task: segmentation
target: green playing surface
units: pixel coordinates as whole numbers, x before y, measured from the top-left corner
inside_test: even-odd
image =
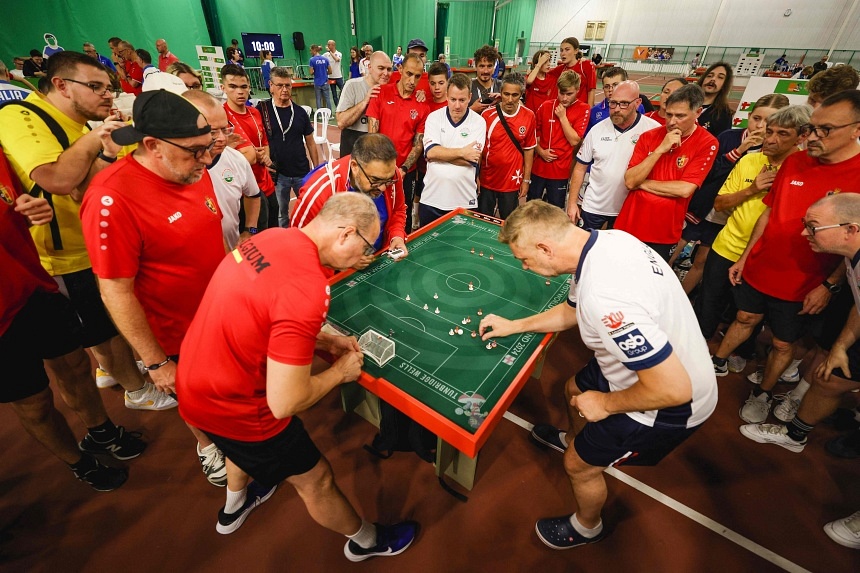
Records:
[[[396,263],[384,255],[364,271],[351,274],[332,286],[329,322],[358,337],[369,329],[392,339],[395,344],[395,357],[382,368],[367,357],[363,369],[371,376],[383,378],[473,434],[537,348],[543,335],[528,333],[497,339],[495,348],[488,349],[479,337],[471,337],[482,317],[477,314],[478,310],[514,319],[536,314],[564,301],[568,292],[568,276],[546,279],[522,268],[507,246],[497,241],[499,226],[466,213],[457,215],[411,240],[408,257]],[[472,319],[469,324],[461,324],[465,317]],[[461,327],[463,334],[449,333]]]

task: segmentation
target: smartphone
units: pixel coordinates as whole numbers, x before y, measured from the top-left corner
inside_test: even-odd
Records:
[[[398,260],[400,258],[404,255],[404,253],[403,249],[399,248],[395,248],[388,251],[387,254],[390,258],[394,260]]]
[[[481,105],[482,104],[491,104],[495,103],[495,98],[491,97],[485,97],[480,100]]]

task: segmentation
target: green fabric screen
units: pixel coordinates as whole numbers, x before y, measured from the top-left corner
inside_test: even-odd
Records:
[[[451,38],[451,55],[459,57],[459,61],[452,62],[453,65],[466,65],[468,60],[473,57],[475,50],[486,44],[492,44],[490,39],[494,5],[493,1],[457,1],[450,1],[447,35]]]
[[[405,53],[408,41],[414,38],[421,38],[429,48],[428,60],[434,60],[435,0],[354,0],[357,36],[359,44],[363,41],[372,41],[372,38],[382,37],[385,45],[372,44],[375,50],[382,50],[390,55],[394,53],[398,45],[402,46]],[[343,0],[347,6],[349,0]]]
[[[200,1],[153,0],[118,3],[106,0],[89,0],[78,2],[63,0],[42,0],[38,2],[3,2],[3,32],[0,36],[0,57],[11,69],[13,56],[29,57],[30,49],[42,50],[45,44],[44,33],[52,33],[65,50],[82,51],[82,42],[91,41],[100,54],[110,57],[107,39],[116,35],[132,43],[135,47],[148,50],[152,55],[154,64],[157,56],[155,40],[165,38],[171,51],[182,60],[196,66],[197,59],[195,45],[210,43]]]
[[[515,52],[517,39],[524,37],[524,53],[520,53],[524,63],[528,53],[529,42],[535,14],[537,0],[514,0],[500,9],[496,18],[495,37],[500,40],[499,48],[508,58],[512,58]]]

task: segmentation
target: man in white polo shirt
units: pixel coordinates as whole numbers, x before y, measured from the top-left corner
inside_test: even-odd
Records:
[[[477,191],[476,174],[486,137],[486,123],[482,116],[469,109],[471,82],[465,74],[454,74],[450,80],[447,89],[447,106],[431,113],[426,120],[424,141],[427,170],[424,180],[424,188],[419,205],[419,218],[422,227],[458,207],[477,208]]]
[[[587,134],[578,152],[568,189],[579,189],[590,166],[590,178],[582,197],[581,208],[574,199],[569,201],[568,215],[575,224],[582,220],[582,227],[589,229],[601,229],[605,223],[611,229],[628,193],[624,180],[624,174],[640,134],[659,126],[656,121],[637,112],[641,100],[638,85],[635,81],[623,81],[615,89],[609,99],[610,116],[596,124]]]

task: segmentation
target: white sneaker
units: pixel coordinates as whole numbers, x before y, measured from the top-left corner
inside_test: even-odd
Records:
[[[731,355],[728,359],[728,370],[734,373],[738,373],[742,372],[745,368],[747,364],[747,360],[739,356],[735,355]]]
[[[98,388],[102,389],[111,387],[117,385],[118,383],[110,373],[100,367],[96,368],[96,384]]]
[[[789,437],[787,427],[780,424],[748,424],[740,427],[740,432],[746,437],[758,443],[768,443],[778,445],[790,451],[798,453],[803,450],[807,441],[806,437],[802,442],[797,442]]]
[[[795,399],[791,391],[784,394],[774,396],[774,399],[778,401],[777,405],[774,408],[774,416],[781,421],[788,423],[796,416],[800,403],[800,399]]]
[[[799,371],[796,367],[793,372],[785,372],[779,377],[778,382],[783,383],[799,383],[801,376]],[[764,371],[763,369],[757,369],[756,371],[748,375],[747,378],[751,383],[758,385],[762,383]]]
[[[141,390],[132,393],[139,396],[132,398],[129,392],[125,391],[125,406],[130,409],[160,411],[174,408],[178,406],[177,401],[169,395],[158,391],[154,384],[146,382]]]
[[[856,549],[860,549],[860,511],[858,511],[848,517],[827,523],[823,528],[826,534],[835,542],[846,547]]]
[[[225,487],[227,484],[227,476],[225,460],[223,453],[219,450],[215,444],[211,444],[201,450],[199,443],[197,445],[197,454],[207,479],[210,483],[219,487]]]
[[[742,419],[749,424],[759,424],[765,421],[769,413],[772,401],[765,392],[756,397],[752,391],[749,397],[741,408],[739,414]]]

